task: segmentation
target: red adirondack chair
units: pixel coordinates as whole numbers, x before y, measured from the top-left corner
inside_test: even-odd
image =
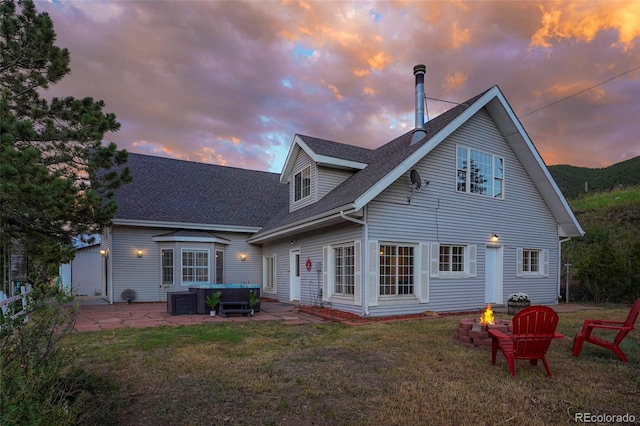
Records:
[[[640,298],[635,301],[628,315],[624,322],[620,321],[586,319],[580,332],[576,334],[573,345],[573,356],[577,357],[581,351],[585,341],[604,348],[609,349],[615,353],[621,361],[626,362],[629,360],[620,348],[620,344],[624,339],[628,333],[634,329],[634,325],[640,313]],[[594,329],[618,330],[618,332],[612,341],[592,335]]]
[[[492,339],[492,364],[495,365],[497,352],[499,348],[506,358],[511,376],[515,376],[515,359],[528,359],[532,365],[536,365],[540,358],[543,362],[549,377],[553,377],[546,357],[546,353],[553,339],[565,337],[563,335],[555,332],[559,321],[557,313],[551,308],[544,306],[531,306],[522,310],[513,317],[513,334],[509,335],[494,329],[488,329]]]

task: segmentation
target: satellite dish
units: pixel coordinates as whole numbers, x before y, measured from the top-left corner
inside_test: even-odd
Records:
[[[413,187],[417,190],[422,186],[422,181],[420,177],[420,175],[417,170],[413,169],[412,169],[410,173],[410,179]]]

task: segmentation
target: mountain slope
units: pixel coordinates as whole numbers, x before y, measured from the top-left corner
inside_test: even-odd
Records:
[[[640,156],[615,164],[605,168],[592,168],[578,167],[566,165],[547,166],[550,172],[565,197],[569,199],[577,198],[585,193],[585,185],[589,192],[598,192],[609,191],[616,188],[623,187],[636,186],[640,185]]]

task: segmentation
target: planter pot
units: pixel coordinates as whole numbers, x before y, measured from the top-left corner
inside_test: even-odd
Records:
[[[511,301],[507,301],[508,313],[514,315],[516,314],[523,309],[530,306],[530,301],[526,300],[528,301],[523,301],[517,302]]]
[[[210,316],[214,317],[216,316],[216,312],[215,310],[211,310],[210,312]]]

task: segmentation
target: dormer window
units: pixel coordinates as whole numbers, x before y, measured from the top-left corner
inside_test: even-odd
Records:
[[[294,180],[294,201],[297,201],[309,196],[311,192],[311,170],[310,165],[295,175]]]

